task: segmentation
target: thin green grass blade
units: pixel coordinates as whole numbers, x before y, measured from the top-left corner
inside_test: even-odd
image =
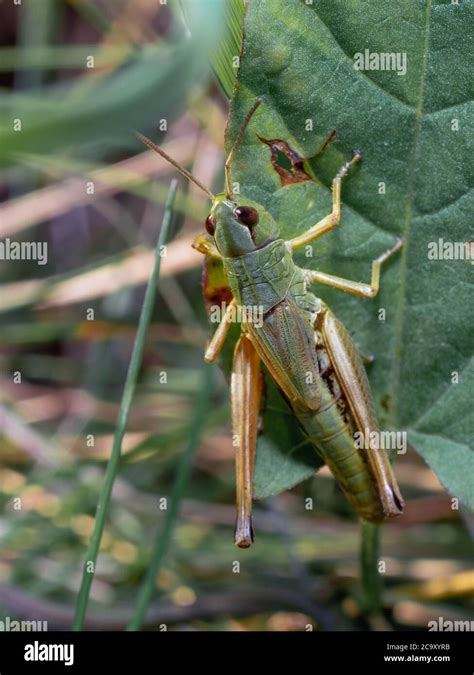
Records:
[[[173,210],[173,204],[177,188],[177,181],[173,180],[170,186],[169,193],[155,255],[154,267],[148,283],[140,317],[135,341],[128,370],[121,402],[118,417],[111,456],[108,462],[104,481],[98,502],[93,530],[87,551],[83,572],[81,585],[77,599],[73,629],[77,631],[83,628],[95,568],[115,478],[119,467],[121,455],[121,448],[136,385],[142,361],[146,336],[153,310],[160,270],[162,248],[167,239],[171,223]]]
[[[376,524],[362,521],[360,530],[361,542],[360,562],[361,568],[362,592],[362,603],[364,611],[368,614],[374,615],[380,612],[382,599],[382,580],[378,570],[380,539],[380,526]]]
[[[155,588],[155,581],[160,570],[163,559],[168,549],[177,520],[181,500],[190,472],[192,464],[192,459],[199,444],[206,420],[212,381],[212,367],[205,365],[202,371],[202,383],[197,398],[195,410],[190,427],[188,444],[180,460],[170,499],[170,506],[166,513],[163,525],[157,536],[150,563],[138,597],[133,615],[128,627],[130,631],[140,630]]]

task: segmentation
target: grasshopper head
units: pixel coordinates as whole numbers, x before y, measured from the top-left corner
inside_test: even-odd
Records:
[[[278,226],[270,214],[260,204],[247,199],[237,202],[233,194],[230,172],[231,163],[239,147],[245,131],[254,113],[262,102],[262,98],[257,98],[247,113],[234,143],[230,151],[225,164],[225,174],[226,192],[215,195],[188,171],[149,139],[136,131],[137,137],[146,145],[159,154],[189,180],[195,183],[212,201],[211,211],[206,221],[206,230],[212,236],[219,251],[223,257],[237,257],[256,250],[279,238],[279,230]]]
[[[220,253],[225,257],[236,257],[254,251],[279,238],[279,229],[273,218],[261,205],[248,199],[243,199],[241,203],[229,198],[226,194],[222,193],[215,197],[210,213],[206,221],[206,230],[213,238]]]

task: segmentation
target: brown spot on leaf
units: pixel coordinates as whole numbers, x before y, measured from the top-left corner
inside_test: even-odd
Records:
[[[304,164],[305,158],[302,158],[299,154],[292,150],[286,141],[278,139],[268,139],[258,136],[261,141],[270,147],[271,151],[271,160],[273,167],[279,175],[283,186],[288,184],[304,182],[313,178],[308,174],[304,168]]]

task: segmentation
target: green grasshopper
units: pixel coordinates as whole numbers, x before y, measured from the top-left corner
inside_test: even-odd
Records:
[[[205,361],[214,362],[221,350],[237,308],[256,309],[261,321],[251,321],[252,312],[246,310],[233,358],[231,381],[232,416],[236,451],[236,491],[237,513],[234,542],[241,548],[249,547],[254,539],[252,520],[253,480],[258,423],[262,392],[262,361],[283,394],[307,436],[330,469],[346,496],[363,520],[377,522],[401,514],[404,504],[386,450],[356,448],[353,435],[358,431],[367,434],[379,430],[368,380],[357,349],[346,329],[324,302],[308,290],[315,281],[362,297],[372,298],[378,293],[381,265],[403,245],[401,240],[372,262],[372,275],[370,285],[295,266],[292,253],[332,230],[340,221],[342,180],[349,170],[362,156],[359,150],[338,172],[332,183],[332,212],[301,235],[286,241],[281,238],[278,225],[268,211],[256,202],[234,197],[230,176],[230,166],[251,118],[262,100],[257,99],[245,119],[225,163],[225,192],[215,195],[147,138],[137,134],[146,145],[157,152],[203,190],[213,203],[206,221],[207,236],[200,235],[193,244],[197,250],[222,262],[233,297],[205,353]]]

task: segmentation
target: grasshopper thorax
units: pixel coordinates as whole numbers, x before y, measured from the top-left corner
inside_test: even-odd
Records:
[[[206,230],[212,236],[219,251],[223,257],[237,257],[261,248],[279,238],[279,229],[277,224],[265,208],[252,200],[246,199],[238,202],[223,193],[215,197],[210,213],[206,221]]]

